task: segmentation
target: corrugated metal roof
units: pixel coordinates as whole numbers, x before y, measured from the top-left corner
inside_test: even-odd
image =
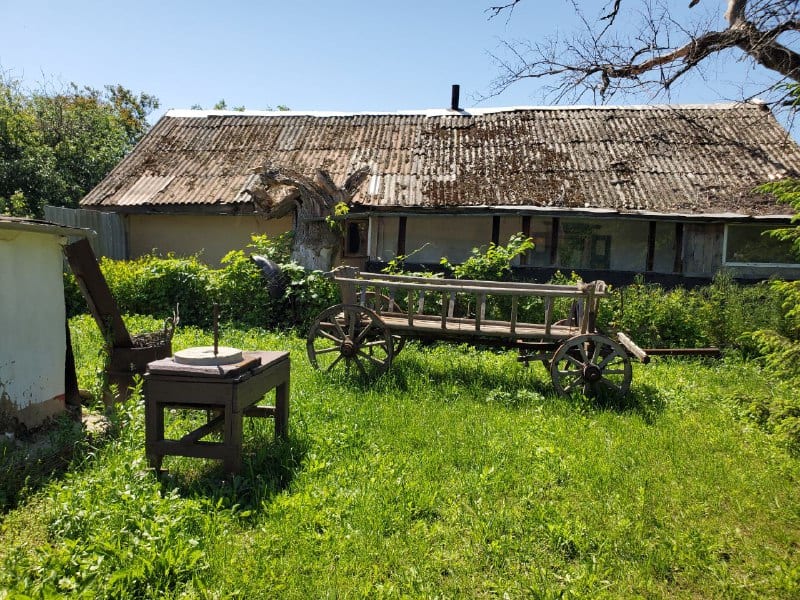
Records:
[[[759,183],[800,174],[800,149],[762,104],[744,103],[713,105],[608,107],[545,107],[392,113],[336,113],[169,111],[127,157],[82,201],[81,205],[108,208],[250,205],[249,187],[256,182],[252,171],[265,163],[312,176],[316,169],[326,169],[340,185],[348,175],[366,164],[372,173],[353,200],[363,208],[394,209],[494,206],[591,208],[668,213],[787,214],[788,208],[752,191]]]

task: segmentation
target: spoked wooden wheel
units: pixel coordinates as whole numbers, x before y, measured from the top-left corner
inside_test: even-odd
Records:
[[[632,377],[632,370],[628,354],[622,346],[608,338],[598,334],[585,334],[568,339],[556,350],[550,365],[550,372],[556,392],[565,396],[575,391],[579,391],[587,397],[601,396],[606,394],[623,396],[628,393]]]
[[[328,372],[340,369],[349,374],[356,374],[370,378],[376,377],[384,373],[390,367],[394,353],[392,336],[378,315],[370,309],[359,305],[340,304],[327,309],[318,316],[311,328],[307,337],[307,352],[311,363],[315,368]]]
[[[365,292],[365,306],[380,315],[385,312],[403,312],[398,304],[391,298],[387,295],[372,291]],[[395,334],[392,335],[393,345],[393,355],[397,356],[403,348],[405,344],[405,337]]]

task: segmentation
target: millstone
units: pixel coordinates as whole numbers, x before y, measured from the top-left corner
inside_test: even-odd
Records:
[[[216,357],[213,346],[204,346],[200,347],[194,347],[185,349],[174,353],[174,361],[181,364],[200,366],[217,366],[237,363],[243,361],[243,355],[240,349],[222,346],[218,347]]]

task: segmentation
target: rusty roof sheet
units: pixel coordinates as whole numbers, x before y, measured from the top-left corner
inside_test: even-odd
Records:
[[[465,207],[528,207],[561,209],[609,209],[621,212],[787,214],[789,209],[753,191],[755,185],[800,173],[800,149],[764,106],[755,102],[696,106],[580,107],[545,107],[392,113],[336,113],[169,111],[133,150],[81,203],[84,207],[155,209],[253,206],[248,190],[257,181],[253,171],[266,163],[310,175],[317,169],[326,169],[340,185],[348,175],[366,164],[371,174],[354,199],[354,204],[366,209],[403,209]]]

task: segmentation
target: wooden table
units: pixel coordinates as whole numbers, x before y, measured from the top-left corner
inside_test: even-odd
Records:
[[[149,363],[144,379],[146,439],[144,444],[150,466],[159,471],[165,454],[222,460],[226,471],[237,472],[241,470],[243,417],[272,417],[275,421],[275,436],[286,438],[288,427],[290,371],[289,353],[276,351],[243,352],[243,361],[234,364],[218,366],[197,366],[177,363],[173,358],[162,359]],[[178,439],[164,439],[164,409],[206,410],[208,422]],[[276,392],[274,406],[258,406],[259,403],[272,388]],[[222,442],[204,441],[203,438],[216,431],[222,431]]]

